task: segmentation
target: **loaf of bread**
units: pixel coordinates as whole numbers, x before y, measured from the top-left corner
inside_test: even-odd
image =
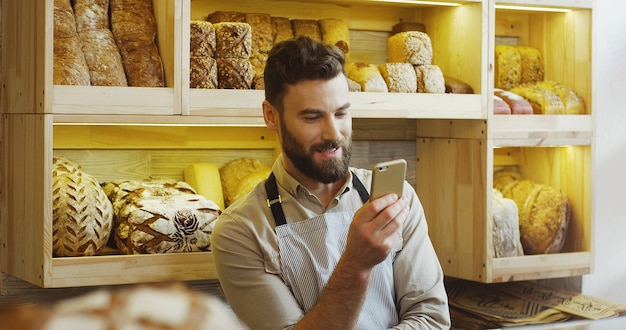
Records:
[[[78,164],[66,158],[58,156],[53,158],[52,171],[52,185],[53,255],[58,256],[63,256],[67,257],[96,255],[106,245],[113,227],[113,209],[112,204],[96,179],[88,173],[84,172]]]
[[[388,62],[407,62],[417,66],[422,65],[428,65],[432,64],[433,53],[431,40],[427,33],[416,31],[407,31],[398,33],[389,37],[387,40]]]
[[[120,53],[109,26],[109,18],[108,14],[109,4],[109,0],[74,0],[74,9],[77,31],[80,38],[82,49],[89,69],[91,85],[98,86],[127,86],[127,81]]]
[[[291,19],[292,29],[295,37],[303,36],[307,36],[317,41],[322,41],[321,31],[320,30],[319,25],[317,20],[307,19]]]
[[[165,76],[162,61],[155,41],[157,27],[151,0],[110,0],[110,21],[112,33],[119,48],[129,86],[146,87],[165,87]]]
[[[349,78],[346,78],[348,82],[348,87],[350,92],[360,92],[362,91],[361,86],[360,84]]]
[[[504,257],[509,257],[520,256],[524,254],[522,245],[520,240],[519,219],[519,214],[517,205],[513,200],[503,197],[501,193],[496,189],[492,189],[492,204],[490,214],[490,218],[492,222],[492,239],[494,248],[494,252],[493,256],[497,258]]]
[[[260,183],[265,181],[271,173],[271,169],[264,169],[249,174],[242,178],[234,194],[230,199],[231,204],[235,202],[249,193]]]
[[[413,93],[417,92],[417,76],[414,67],[409,63],[396,62],[392,63],[385,63],[378,66],[379,70],[387,86],[389,92],[400,93]]]
[[[495,89],[494,92],[495,96],[500,97],[503,101],[507,103],[511,110],[511,114],[533,114],[533,109],[531,105],[527,100],[520,96],[510,91],[506,91],[501,89]]]
[[[401,32],[412,31],[417,31],[421,32],[426,33],[426,29],[424,25],[424,24],[416,22],[399,22],[392,27],[392,31],[391,34],[393,35]]]
[[[81,46],[76,28],[74,12],[71,6],[70,0],[54,0],[54,37],[53,76],[53,83],[59,85],[77,85],[86,86],[90,85],[89,69]]]
[[[215,11],[217,12],[210,13],[207,17],[207,21],[212,23],[229,22],[245,22],[245,14],[241,12],[235,11]]]
[[[215,57],[216,39],[215,31],[212,23],[206,21],[192,20],[190,23],[190,57]]]
[[[273,46],[273,33],[271,17],[269,14],[257,13],[245,13],[245,22],[249,24],[251,28],[251,48],[250,63],[252,64],[255,76],[262,76],[268,56],[269,52]]]
[[[495,48],[495,60],[494,83],[495,88],[498,88],[508,90],[520,84],[521,80],[521,71],[522,63],[520,52],[516,46],[504,45],[497,45]]]
[[[565,107],[560,97],[549,90],[541,87],[535,84],[524,84],[512,88],[510,92],[520,95],[530,103],[533,109],[533,114],[546,114],[550,115],[557,114],[565,114]]]
[[[217,89],[219,85],[218,82],[218,71],[217,62],[213,57],[199,56],[190,57],[190,79],[189,86],[192,88]]]
[[[272,16],[271,19],[272,23],[273,43],[276,44],[282,41],[290,39],[294,37],[293,31],[290,19],[286,17],[278,17]]]
[[[520,84],[533,83],[539,82],[544,80],[544,65],[543,58],[541,52],[537,49],[533,47],[525,46],[517,46],[517,49],[520,55],[521,61],[521,67]]]
[[[345,55],[346,62],[350,61],[349,60],[350,50],[350,42],[349,31],[348,26],[345,21],[335,18],[327,18],[318,20],[320,29],[321,36],[324,43],[334,45],[338,47]]]
[[[254,78],[254,73],[252,65],[248,59],[230,58],[223,58],[225,59],[217,58],[218,84],[218,88],[223,89],[251,89]]]
[[[549,91],[557,95],[561,100],[563,102],[565,114],[585,114],[585,103],[582,97],[579,96],[575,91],[568,87],[562,84],[552,81],[547,81],[543,80],[536,83],[537,86],[544,89]]]
[[[493,188],[498,189],[496,190],[502,191],[506,185],[513,181],[519,180],[523,179],[522,175],[516,170],[511,168],[504,168],[494,172],[493,177]]]
[[[130,203],[137,199],[146,197],[159,196],[168,196],[184,194],[195,194],[196,192],[190,185],[185,182],[168,179],[148,179],[140,181],[134,180],[116,180],[105,182],[101,187],[113,205],[113,210],[114,214],[118,214],[123,206]]]
[[[213,24],[216,36],[216,46],[215,59],[249,59],[252,53],[252,34],[250,25],[246,23],[236,22],[221,22]]]
[[[219,170],[222,186],[225,206],[227,207],[235,201],[238,195],[239,188],[244,178],[253,173],[271,171],[271,166],[257,159],[245,157],[234,159],[221,166]]]
[[[467,83],[458,79],[445,75],[444,76],[445,92],[455,94],[473,94],[474,92],[473,88]]]
[[[417,92],[422,93],[445,93],[445,83],[442,71],[437,65],[420,65],[418,66],[414,66],[414,70],[416,74],[417,82]]]
[[[345,68],[347,77],[361,86],[361,91],[366,92],[389,92],[385,81],[380,71],[376,65],[370,63],[358,62],[346,63]]]
[[[508,104],[499,97],[497,95],[493,95],[494,105],[494,114],[511,114],[511,109]]]

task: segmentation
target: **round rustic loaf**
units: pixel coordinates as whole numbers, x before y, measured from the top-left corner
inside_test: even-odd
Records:
[[[94,255],[106,245],[112,229],[113,219],[113,210],[112,205],[100,185],[94,177],[84,172],[79,165],[68,159],[61,157],[54,157],[52,174],[53,232],[53,253],[57,256],[87,256]]]
[[[271,171],[271,166],[257,159],[251,158],[243,157],[241,158],[235,159],[223,165],[219,170],[223,191],[225,206],[229,206],[236,198],[237,192],[242,181],[242,179],[249,175],[249,174],[265,170],[266,171]]]

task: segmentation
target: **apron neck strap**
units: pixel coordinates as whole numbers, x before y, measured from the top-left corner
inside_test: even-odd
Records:
[[[273,171],[269,176],[264,185],[266,190],[267,196],[267,205],[271,210],[277,227],[281,225],[286,224],[286,219],[281,205],[282,201],[281,196],[279,195],[275,176]],[[357,176],[352,172],[353,184],[357,191],[363,203],[367,202],[369,198],[369,194],[367,190],[363,184]]]

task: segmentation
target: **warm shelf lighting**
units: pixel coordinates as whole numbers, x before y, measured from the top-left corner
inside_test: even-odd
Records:
[[[571,12],[571,10],[566,8],[548,7],[523,6],[519,5],[497,5],[496,3],[495,8],[498,9],[519,10],[522,11],[530,11],[553,12],[557,12],[564,13]]]
[[[460,6],[460,4],[458,3],[446,2],[430,1],[414,0],[371,0],[369,1],[376,2],[398,3],[406,4],[425,5],[446,6]]]

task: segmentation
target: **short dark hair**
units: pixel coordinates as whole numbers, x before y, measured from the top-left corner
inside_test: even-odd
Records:
[[[338,47],[320,42],[306,36],[299,37],[283,41],[275,45],[269,53],[264,72],[265,99],[282,113],[283,107],[283,100],[287,87],[303,80],[329,80],[344,72],[345,55]]]

